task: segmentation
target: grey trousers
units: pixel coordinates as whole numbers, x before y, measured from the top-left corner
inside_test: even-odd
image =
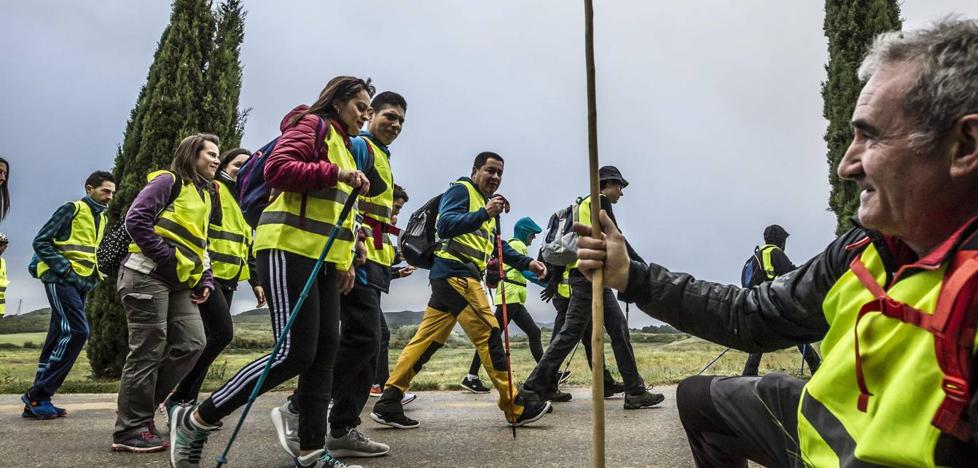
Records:
[[[150,276],[122,266],[119,275],[118,288],[128,324],[128,342],[129,350],[122,372],[118,397],[118,411],[113,438],[118,443],[148,429],[148,423],[152,421],[157,406],[193,367],[206,342],[203,325],[197,306],[190,301],[190,289],[171,290],[165,283]]]

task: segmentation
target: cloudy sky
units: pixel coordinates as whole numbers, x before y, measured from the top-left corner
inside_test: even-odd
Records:
[[[819,252],[833,238],[834,218],[827,210],[828,185],[820,88],[827,59],[821,2],[736,1],[667,2],[597,0],[595,13],[600,162],[618,166],[631,183],[615,211],[626,234],[645,259],[713,281],[737,283],[740,268],[768,224],[779,223],[790,232],[787,253],[798,264]],[[473,2],[461,1],[293,1],[285,3],[245,1],[248,13],[242,59],[245,68],[241,106],[251,109],[243,144],[253,150],[277,135],[280,118],[296,104],[311,102],[331,76],[349,74],[373,78],[379,89],[400,91],[410,103],[404,132],[392,147],[395,178],[413,197],[405,211],[412,211],[469,170],[473,156],[484,149],[499,152],[507,161],[502,189],[515,208],[503,224],[528,215],[544,225],[550,214],[588,191],[582,2],[559,0]],[[125,125],[171,10],[168,1],[36,1],[0,5],[0,154],[11,161],[13,210],[0,229],[9,236],[7,313],[47,306],[43,290],[26,272],[34,233],[60,204],[83,195],[83,178],[95,169],[110,169]],[[969,0],[941,1],[904,0],[904,27],[917,27],[952,12],[978,18],[978,3]],[[423,309],[429,295],[426,274],[398,281],[383,304],[386,311]],[[553,308],[532,298],[527,306],[540,323],[553,321]],[[234,311],[245,310],[254,304],[240,292]],[[632,314],[632,327],[653,322],[642,314]]]

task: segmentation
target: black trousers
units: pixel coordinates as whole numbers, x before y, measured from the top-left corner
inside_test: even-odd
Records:
[[[272,359],[272,367],[258,394],[264,393],[298,375],[298,385],[292,401],[299,413],[298,430],[301,450],[316,450],[324,447],[327,426],[326,415],[332,387],[333,365],[339,341],[340,298],[335,265],[328,262],[315,278],[308,296],[300,309],[283,345],[275,356],[266,355],[247,365],[199,406],[199,413],[206,423],[215,424],[245,404],[267,362]],[[256,253],[259,277],[266,288],[273,331],[277,337],[281,335],[292,309],[313,269],[314,259],[279,250],[263,250]]]
[[[380,315],[381,336],[379,348],[379,352],[377,356],[376,372],[373,380],[373,384],[383,387],[389,377],[389,355],[390,331],[383,312]]]
[[[374,380],[377,364],[377,357],[381,339],[381,327],[380,290],[356,282],[351,292],[346,295],[341,295],[341,313],[340,343],[333,372],[333,407],[329,413],[329,423],[334,432],[345,432],[345,428],[358,426],[360,422],[359,416],[369,397],[370,386]]]
[[[558,296],[554,296],[552,301],[557,313],[555,318],[553,332],[550,339],[551,344],[562,329],[565,321],[570,299]],[[584,348],[589,368],[592,368],[592,350],[591,341],[592,329],[590,321],[585,329],[580,341]],[[614,382],[614,379],[608,370],[606,365],[603,372],[605,384]]]
[[[809,366],[811,373],[817,371],[820,365],[820,358],[814,348],[809,344],[796,346]],[[746,361],[742,376],[756,376],[758,373],[759,366],[763,353],[750,353]]]
[[[572,292],[563,327],[552,341],[541,360],[524,383],[527,388],[538,391],[554,391],[557,387],[556,377],[560,364],[564,361],[584,335],[591,321],[591,283],[576,270],[571,273],[569,280]],[[626,392],[634,394],[644,390],[644,382],[638,371],[633,351],[629,339],[629,332],[624,315],[612,291],[606,288],[603,293],[605,328],[611,338],[612,348],[622,376]]]
[[[198,306],[204,327],[206,339],[206,344],[194,366],[178,385],[169,398],[170,402],[189,402],[197,399],[202,385],[210,367],[223,350],[230,344],[233,338],[233,325],[230,308],[234,293],[233,289],[217,286],[205,302]]]
[[[541,340],[541,333],[539,328],[523,304],[507,304],[507,317],[510,322],[515,322],[518,327],[527,335],[531,353],[535,361],[539,362],[543,355],[543,350]],[[477,352],[473,355],[473,360],[470,366],[469,374],[477,376],[482,364],[481,360]],[[495,311],[495,316],[499,324],[503,325],[503,320],[502,305],[497,305]]]

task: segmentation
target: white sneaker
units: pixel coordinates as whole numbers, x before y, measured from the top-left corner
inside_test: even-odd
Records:
[[[391,450],[388,445],[371,440],[354,427],[349,430],[343,437],[337,438],[332,438],[332,432],[328,430],[326,442],[326,449],[335,457],[376,457],[385,455]]]
[[[417,395],[413,393],[405,393],[401,401],[401,405],[404,406],[416,400],[417,399]]]
[[[295,467],[323,468],[363,468],[361,465],[347,465],[335,458],[326,450],[321,449],[302,457],[294,457]]]
[[[298,414],[291,411],[290,406],[290,401],[286,400],[281,406],[273,408],[270,413],[271,420],[275,428],[278,440],[283,449],[293,457],[298,457],[300,450],[300,444],[298,432]]]

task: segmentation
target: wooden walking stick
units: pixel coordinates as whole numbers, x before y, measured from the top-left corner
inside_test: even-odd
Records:
[[[604,404],[604,382],[603,377],[604,361],[603,330],[604,332],[603,273],[600,269],[592,275],[592,401],[593,405],[592,444],[592,463],[594,467],[605,467],[605,427]],[[585,0],[585,38],[588,132],[591,217],[592,236],[600,240],[602,233],[599,221],[600,206],[598,172],[599,167],[598,158],[596,104],[595,83],[595,66],[593,44],[593,11],[592,0]]]

